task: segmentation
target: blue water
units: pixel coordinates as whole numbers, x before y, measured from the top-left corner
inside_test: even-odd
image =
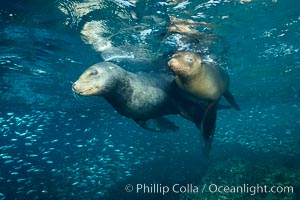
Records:
[[[128,184],[160,184],[170,186],[177,183],[199,185],[208,180],[215,181],[219,184],[232,183],[240,173],[231,175],[238,165],[244,168],[251,184],[263,184],[267,177],[271,177],[271,184],[294,185],[294,192],[290,196],[286,194],[274,195],[271,199],[300,199],[300,147],[300,3],[296,0],[231,1],[227,0],[207,1],[161,1],[109,0],[105,1],[87,0],[77,1],[65,0],[51,1],[25,0],[1,1],[0,6],[0,151],[0,199],[184,199],[189,197],[173,193],[165,195],[158,194],[126,193],[124,187]],[[241,108],[240,113],[232,109],[219,111],[216,132],[209,162],[202,158],[198,131],[193,124],[177,116],[170,117],[181,129],[173,133],[154,133],[141,128],[131,120],[121,116],[102,97],[77,97],[72,94],[71,85],[87,67],[95,63],[107,60],[135,73],[170,73],[165,64],[176,49],[189,50],[200,53],[207,59],[218,63],[227,70],[231,78],[231,90]],[[195,35],[168,32],[173,17],[207,23],[206,27],[195,25],[189,27],[197,32],[212,36],[195,40]],[[243,199],[265,199],[267,195],[253,196],[245,194]],[[213,193],[209,199],[220,199],[220,194]],[[283,173],[290,177],[281,180]],[[273,173],[282,175],[274,179]],[[289,172],[295,172],[293,177]]]

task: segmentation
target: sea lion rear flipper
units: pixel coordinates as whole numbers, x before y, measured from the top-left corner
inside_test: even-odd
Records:
[[[202,146],[204,155],[207,157],[209,157],[209,153],[210,151],[213,138],[215,131],[217,115],[218,102],[211,102],[207,107],[204,113],[203,120],[201,126],[201,132],[204,140]]]
[[[240,111],[240,107],[239,106],[236,102],[233,96],[230,91],[227,90],[223,95],[226,99],[232,106],[234,108],[239,111]]]
[[[179,127],[177,126],[171,121],[164,117],[160,117],[162,118],[155,118],[147,120],[135,120],[135,122],[139,124],[142,128],[152,131],[159,132],[173,132],[179,130]]]
[[[226,105],[218,104],[217,109],[220,110],[227,109],[231,109],[232,107],[233,106]]]

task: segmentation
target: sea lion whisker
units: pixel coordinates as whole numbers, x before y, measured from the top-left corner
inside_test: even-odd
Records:
[[[90,88],[77,92],[80,94],[85,93],[83,92],[87,92],[93,89],[94,88]]]
[[[77,93],[73,91],[73,95],[76,100],[81,101],[82,101],[79,97]]]

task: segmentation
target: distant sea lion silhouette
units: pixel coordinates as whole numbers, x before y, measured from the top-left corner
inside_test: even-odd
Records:
[[[158,76],[148,75],[138,75],[125,70],[115,64],[108,62],[103,62],[94,65],[87,69],[72,86],[72,90],[79,95],[88,96],[102,96],[122,115],[132,119],[142,127],[152,131],[164,132],[175,131],[180,128],[163,116],[167,115],[178,114],[192,122],[199,128],[201,124],[203,115],[205,110],[206,104],[201,102],[196,102],[187,98],[185,94],[183,94],[174,81],[174,76],[159,74],[155,74]],[[225,109],[230,108],[227,106],[220,106],[220,109]]]
[[[197,101],[200,100],[204,100],[209,102],[204,112],[203,117],[202,123],[200,128],[204,138],[207,142],[205,144],[210,146],[205,147],[205,149],[210,149],[213,137],[215,131],[217,106],[221,96],[224,96],[227,100],[236,110],[240,110],[240,108],[235,101],[234,98],[228,89],[229,87],[229,77],[227,73],[222,69],[218,66],[211,63],[205,63],[198,54],[190,52],[181,52],[174,54],[168,63],[169,68],[177,75],[175,81],[179,88],[186,93],[193,99]]]

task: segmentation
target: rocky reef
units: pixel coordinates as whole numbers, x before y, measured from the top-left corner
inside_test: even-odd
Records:
[[[256,163],[241,159],[242,158],[234,158],[219,162],[212,166],[203,178],[198,188],[203,188],[196,193],[182,193],[179,200],[246,200],[250,199],[263,200],[295,200],[300,198],[300,170],[297,168],[289,168],[281,165],[271,164],[270,163],[266,164],[262,162]]]

